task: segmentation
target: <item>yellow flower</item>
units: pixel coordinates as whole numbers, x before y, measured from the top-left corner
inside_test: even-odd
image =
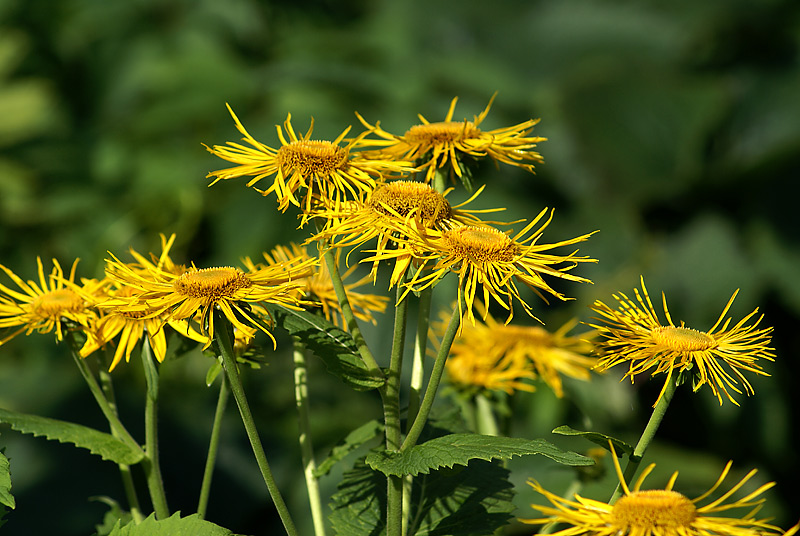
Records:
[[[312,274],[297,283],[303,283],[302,292],[304,299],[311,301],[310,305],[321,308],[324,317],[339,326],[344,327],[341,315],[341,309],[325,262],[315,265]],[[345,290],[354,314],[358,318],[364,321],[375,323],[374,312],[385,312],[389,297],[358,292],[357,288],[371,281],[370,275],[353,282],[345,284]],[[268,266],[287,262],[293,258],[312,259],[305,247],[292,243],[288,246],[278,246],[269,253],[263,253]],[[349,277],[357,266],[354,266],[341,276],[343,281]],[[245,264],[248,268],[255,267],[252,262],[246,259]],[[337,250],[336,259],[338,263],[339,256]]]
[[[482,187],[465,202],[452,206],[446,197],[453,189],[440,193],[427,184],[411,181],[400,180],[379,184],[361,200],[350,201],[341,205],[338,210],[333,208],[317,211],[314,215],[323,220],[322,230],[307,241],[328,240],[331,245],[339,248],[356,247],[377,237],[376,254],[381,255],[385,250],[395,248],[402,250],[404,254],[395,257],[396,263],[391,285],[395,285],[410,263],[412,258],[409,249],[395,239],[399,236],[417,235],[420,228],[445,230],[457,225],[476,224],[483,223],[475,214],[497,211],[493,210],[472,210],[464,208],[482,192]],[[372,277],[375,278],[378,262],[373,263]]]
[[[118,284],[131,287],[135,291],[130,298],[120,297],[119,310],[126,314],[136,313],[146,317],[164,316],[167,320],[185,320],[199,317],[202,334],[209,337],[208,345],[214,336],[214,309],[218,308],[233,325],[249,337],[255,336],[257,327],[275,341],[268,329],[254,312],[255,307],[247,304],[275,303],[295,308],[299,302],[298,290],[302,285],[302,279],[308,276],[316,260],[296,258],[274,266],[255,268],[246,272],[238,268],[227,266],[198,269],[193,265],[181,273],[173,273],[149,262],[136,264],[129,265],[120,261],[112,255],[112,259],[107,260],[107,276]]]
[[[591,282],[584,278],[567,273],[579,263],[597,261],[588,257],[577,257],[577,250],[565,255],[555,255],[547,252],[555,248],[585,241],[592,233],[551,244],[538,244],[543,232],[552,219],[552,213],[538,228],[534,228],[548,211],[544,210],[514,236],[485,225],[463,225],[443,230],[431,229],[406,239],[407,245],[420,267],[407,284],[407,290],[421,290],[434,284],[451,270],[459,275],[459,296],[464,298],[467,310],[462,312],[474,323],[473,305],[479,286],[482,292],[480,298],[488,306],[492,298],[509,312],[506,324],[513,318],[512,300],[518,300],[529,315],[533,316],[530,306],[521,298],[514,280],[522,282],[544,299],[543,291],[563,300],[569,299],[549,285],[544,279],[545,275],[578,282]],[[405,254],[403,249],[381,252],[365,260],[379,261]]]
[[[99,283],[93,280],[84,280],[86,291],[80,292],[81,286],[75,283],[75,273],[78,260],[73,263],[68,278],[64,279],[64,274],[59,262],[53,259],[53,267],[49,275],[45,275],[41,259],[37,257],[38,275],[38,283],[30,280],[26,282],[5,266],[0,267],[17,286],[20,290],[15,290],[0,283],[0,328],[18,328],[0,339],[0,346],[24,331],[27,336],[34,331],[41,333],[48,333],[55,330],[57,341],[63,340],[62,319],[70,320],[86,329],[90,322],[96,315],[91,302],[84,297],[96,291]]]
[[[567,527],[552,533],[553,536],[753,536],[791,536],[797,532],[798,525],[786,531],[754,517],[765,499],[757,497],[773,486],[774,482],[765,484],[735,501],[731,499],[758,471],[752,470],[727,492],[701,506],[721,485],[729,473],[732,463],[728,462],[717,481],[708,491],[692,500],[673,489],[678,473],[674,473],[664,489],[640,490],[645,477],[654,469],[655,463],[647,467],[631,489],[625,483],[616,455],[612,455],[618,477],[625,494],[612,505],[575,495],[573,500],[564,499],[546,490],[537,482],[532,480],[528,483],[550,502],[553,506],[530,505],[547,517],[519,520],[525,523],[542,525],[553,523],[565,523]],[[722,517],[714,514],[731,511],[735,509],[747,509],[740,517]]]
[[[173,320],[163,313],[152,316],[153,312],[148,309],[146,305],[140,310],[127,310],[118,303],[124,303],[134,295],[135,291],[132,287],[122,286],[108,291],[108,300],[98,302],[98,309],[106,313],[94,321],[87,332],[88,337],[80,351],[81,357],[86,357],[108,343],[120,334],[115,352],[109,367],[109,372],[114,370],[124,355],[126,362],[130,362],[130,357],[137,344],[146,334],[154,355],[159,362],[164,362],[167,348],[166,344],[165,323],[174,329],[176,333],[206,345],[210,342],[209,338],[198,333],[184,320]]]
[[[686,327],[683,322],[675,326],[668,310],[665,296],[662,292],[662,302],[667,325],[662,325],[647,292],[643,278],[641,278],[642,292],[635,288],[635,301],[622,293],[614,296],[621,308],[615,310],[598,300],[592,305],[592,309],[601,315],[598,325],[592,324],[605,339],[597,344],[602,357],[597,366],[601,371],[628,361],[629,369],[625,376],[633,381],[635,375],[652,369],[651,376],[666,372],[667,379],[656,403],[660,399],[673,375],[692,368],[695,372],[694,391],[707,384],[722,405],[722,393],[734,404],[739,405],[729,391],[742,392],[737,386],[740,381],[747,395],[753,394],[753,388],[741,371],[768,376],[758,362],[759,358],[774,361],[773,349],[769,347],[772,328],[757,329],[763,315],[751,325],[745,324],[759,312],[757,308],[730,328],[731,319],[725,317],[739,291],[734,292],[714,325],[706,332]],[[723,363],[730,367],[730,373],[723,368]]]
[[[378,136],[382,140],[364,139],[359,141],[359,145],[381,146],[384,152],[403,160],[425,162],[420,164],[420,169],[427,168],[426,181],[430,181],[437,170],[449,166],[451,177],[453,172],[461,178],[463,173],[459,160],[459,155],[464,154],[474,157],[488,156],[497,161],[519,167],[533,172],[535,163],[541,163],[543,160],[540,154],[532,150],[540,141],[546,141],[546,138],[528,136],[539,120],[529,120],[514,126],[487,131],[478,128],[487,115],[495,97],[493,95],[486,108],[472,120],[452,121],[457,97],[452,100],[444,121],[431,123],[420,115],[421,124],[413,126],[401,136],[393,135],[381,129],[378,123],[372,125],[366,122],[360,115],[356,114],[364,126],[371,132]]]
[[[313,202],[332,203],[336,205],[348,195],[354,197],[375,187],[376,180],[388,174],[400,173],[412,170],[406,162],[399,162],[382,159],[371,159],[351,150],[366,133],[341,145],[350,128],[345,129],[334,141],[312,140],[313,120],[305,135],[298,136],[292,127],[290,113],[284,123],[285,135],[280,126],[276,127],[281,145],[277,150],[261,143],[249,134],[229,106],[228,107],[238,129],[244,136],[243,140],[251,147],[229,141],[226,146],[206,147],[211,153],[237,165],[233,167],[208,173],[208,177],[215,177],[211,185],[221,180],[249,176],[253,177],[246,185],[250,187],[263,179],[274,175],[273,184],[265,190],[257,190],[266,196],[275,191],[278,198],[279,210],[285,211],[291,203],[309,213]]]
[[[515,390],[534,391],[534,386],[519,380],[543,380],[560,397],[564,396],[560,374],[586,381],[590,380],[590,368],[596,363],[596,359],[584,356],[594,347],[586,340],[592,333],[577,338],[565,335],[578,323],[571,320],[553,333],[539,326],[505,325],[496,321],[491,315],[487,315],[485,323],[466,324],[453,343],[446,364],[449,376],[454,382],[467,386],[478,386],[490,389],[501,389],[510,394]],[[433,323],[434,331],[440,338],[447,325],[446,321]]]

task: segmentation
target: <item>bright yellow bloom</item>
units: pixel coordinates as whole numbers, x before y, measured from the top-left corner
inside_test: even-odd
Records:
[[[228,105],[230,112],[243,139],[250,147],[229,141],[226,146],[206,147],[211,153],[237,165],[233,167],[209,173],[208,177],[215,177],[211,185],[221,180],[248,176],[253,177],[246,185],[250,187],[263,179],[274,175],[273,184],[265,190],[257,190],[266,196],[275,191],[278,198],[279,210],[285,211],[290,204],[300,207],[306,212],[310,211],[314,203],[332,203],[336,205],[348,195],[355,197],[374,188],[376,180],[388,175],[410,171],[409,162],[400,162],[383,159],[371,159],[351,150],[366,133],[341,146],[350,126],[333,141],[312,140],[313,120],[305,135],[298,136],[292,127],[290,113],[284,123],[285,132],[277,125],[277,132],[281,145],[277,150],[258,141],[249,134]]]
[[[120,310],[126,314],[136,313],[148,317],[164,316],[168,320],[186,320],[199,317],[202,334],[209,337],[208,345],[214,336],[214,309],[218,308],[234,326],[249,337],[255,336],[257,327],[275,341],[267,327],[249,304],[264,303],[276,303],[295,308],[299,302],[298,294],[302,284],[302,279],[308,276],[316,259],[295,259],[278,265],[253,269],[246,272],[238,268],[228,266],[198,269],[193,265],[181,273],[173,273],[149,262],[130,265],[120,261],[112,255],[112,259],[107,260],[107,276],[118,284],[134,288],[134,294],[129,298],[121,297]]]
[[[564,396],[560,374],[585,381],[590,381],[590,369],[596,362],[595,358],[587,357],[593,346],[587,339],[594,335],[589,333],[579,337],[566,335],[578,323],[571,320],[553,333],[539,326],[506,325],[496,321],[491,315],[486,315],[486,322],[467,323],[452,344],[446,367],[452,382],[466,386],[476,386],[488,389],[501,389],[510,394],[515,390],[534,391],[534,386],[521,380],[542,380],[560,397]],[[434,332],[441,338],[447,326],[447,320],[433,323]],[[450,315],[442,315],[443,320]]]
[[[464,208],[482,192],[482,187],[465,202],[452,206],[446,197],[453,189],[440,193],[430,186],[419,182],[400,180],[380,184],[363,199],[343,203],[338,210],[333,208],[317,211],[314,215],[324,221],[321,231],[306,242],[326,240],[333,246],[340,248],[354,248],[378,237],[375,252],[379,257],[386,249],[401,249],[404,254],[395,256],[396,263],[391,285],[395,285],[412,260],[410,250],[396,238],[419,234],[419,229],[431,229],[446,230],[457,225],[478,224],[483,222],[474,214],[492,212],[497,210],[477,210]],[[378,262],[373,263],[372,277],[375,278]]]
[[[38,283],[32,280],[24,281],[5,266],[0,267],[17,286],[20,290],[15,290],[0,283],[0,328],[18,328],[0,339],[0,346],[24,331],[27,336],[34,331],[41,333],[48,333],[55,330],[57,341],[63,340],[62,320],[70,320],[85,329],[96,315],[92,302],[84,297],[95,292],[99,286],[98,282],[91,280],[84,280],[86,291],[81,293],[81,286],[75,282],[75,273],[78,260],[73,263],[68,278],[64,279],[64,274],[59,262],[53,259],[53,270],[46,276],[41,259],[37,257],[38,275]]]
[[[326,263],[322,262],[315,266],[312,274],[302,280],[302,294],[304,299],[310,301],[311,306],[321,308],[324,317],[339,326],[344,327],[339,304]],[[355,317],[367,322],[375,323],[374,312],[384,313],[389,297],[358,292],[356,289],[371,281],[371,276],[366,276],[354,282],[345,284],[345,290]],[[289,262],[293,258],[312,259],[306,248],[292,242],[288,247],[278,246],[269,253],[263,253],[268,266]],[[350,276],[357,266],[354,266],[341,276],[344,281]],[[244,263],[248,268],[255,267],[247,258]],[[338,250],[336,256],[337,263],[339,258]]]
[[[546,141],[546,138],[528,135],[539,120],[529,120],[514,126],[487,131],[478,128],[488,114],[495,96],[492,96],[486,108],[472,120],[453,121],[454,110],[458,97],[452,100],[444,121],[431,123],[420,115],[421,124],[413,126],[401,136],[394,135],[383,130],[378,123],[372,125],[366,122],[360,115],[356,114],[364,126],[371,132],[377,135],[381,140],[365,139],[359,142],[360,145],[380,146],[384,152],[399,159],[424,162],[419,165],[420,169],[427,169],[426,182],[432,179],[436,171],[449,166],[451,177],[453,172],[460,178],[463,173],[459,160],[460,154],[479,158],[488,156],[497,161],[519,167],[533,172],[535,163],[541,163],[543,160],[540,154],[532,150],[540,141]]]
[[[529,315],[533,316],[530,306],[521,298],[515,280],[522,282],[547,301],[541,290],[563,300],[569,299],[551,287],[544,279],[545,275],[578,282],[591,282],[584,278],[567,273],[579,263],[597,261],[588,257],[576,256],[577,250],[564,256],[545,253],[555,248],[585,241],[592,233],[551,244],[538,244],[543,232],[552,219],[552,213],[538,228],[533,230],[549,210],[545,209],[514,236],[485,225],[465,225],[443,230],[431,229],[406,238],[407,245],[420,267],[407,284],[408,290],[421,290],[434,284],[451,270],[459,275],[459,297],[463,297],[467,310],[462,312],[474,323],[473,307],[479,286],[482,291],[481,300],[488,306],[492,298],[509,312],[506,324],[513,318],[512,300],[518,300]],[[406,250],[383,251],[366,260],[377,261],[404,255]]]
[[[88,337],[80,352],[81,357],[86,357],[108,343],[119,335],[120,337],[108,371],[113,371],[124,355],[126,362],[129,362],[133,350],[146,334],[154,355],[159,362],[164,362],[167,348],[164,324],[168,324],[177,333],[188,338],[207,345],[211,339],[200,334],[185,320],[173,320],[163,313],[152,316],[153,312],[146,307],[141,310],[126,310],[118,305],[130,299],[136,290],[126,286],[108,290],[108,299],[98,303],[97,308],[105,314],[93,322],[87,333]]]
[[[528,483],[549,501],[553,506],[530,505],[547,517],[519,520],[525,523],[541,525],[552,523],[565,523],[567,527],[552,533],[553,536],[779,536],[791,536],[797,532],[798,525],[786,531],[755,517],[765,498],[756,498],[773,486],[774,482],[766,484],[736,500],[731,499],[758,471],[752,470],[727,492],[701,506],[721,485],[729,473],[732,463],[728,462],[717,481],[708,491],[692,500],[673,489],[678,473],[674,473],[664,489],[640,490],[645,477],[654,469],[655,464],[648,465],[631,489],[626,485],[616,455],[612,455],[618,477],[625,494],[612,505],[575,495],[573,500],[564,499],[546,490],[536,480]],[[731,511],[735,509],[746,509],[740,517],[722,517],[714,514]]]
[[[757,308],[732,327],[730,318],[724,319],[738,292],[734,292],[713,327],[705,332],[686,327],[683,321],[676,327],[671,318],[663,292],[662,303],[667,325],[662,325],[647,292],[643,278],[641,278],[642,292],[635,288],[635,301],[622,293],[614,296],[621,308],[615,310],[598,300],[591,308],[602,316],[597,324],[591,324],[605,340],[597,344],[602,357],[597,366],[601,371],[628,361],[629,369],[625,376],[633,381],[637,374],[653,369],[651,376],[666,372],[667,379],[659,397],[660,399],[673,375],[692,368],[695,372],[694,391],[707,384],[722,405],[722,393],[734,404],[739,405],[729,391],[742,392],[737,386],[740,381],[746,394],[753,394],[753,388],[741,371],[768,376],[758,362],[759,358],[774,361],[773,349],[769,347],[772,328],[757,329],[763,315],[751,325],[744,325],[758,313]],[[730,367],[730,373],[723,368],[723,363]]]

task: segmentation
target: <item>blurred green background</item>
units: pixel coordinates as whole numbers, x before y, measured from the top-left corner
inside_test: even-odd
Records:
[[[793,0],[675,0],[671,2],[575,0],[420,1],[92,0],[0,0],[0,262],[26,278],[34,277],[36,255],[70,264],[78,256],[80,276],[100,276],[107,249],[121,255],[131,246],[142,252],[158,249],[158,233],[178,233],[174,254],[202,265],[230,264],[292,238],[303,240],[293,213],[278,215],[273,198],[264,199],[237,180],[208,187],[207,172],[226,166],[201,147],[240,138],[224,106],[229,102],[253,136],[270,145],[277,143],[274,128],[291,112],[295,128],[304,131],[313,115],[316,137],[331,139],[356,121],[353,111],[397,134],[417,122],[417,112],[434,122],[443,118],[452,97],[459,96],[456,119],[479,114],[495,91],[499,94],[483,127],[498,128],[541,116],[535,133],[550,139],[539,147],[545,159],[534,177],[510,168],[483,167],[488,189],[478,200],[483,207],[505,206],[511,218],[533,217],[544,205],[557,208],[545,238],[553,241],[601,229],[581,250],[601,261],[579,270],[595,284],[562,288],[577,300],[547,308],[536,302],[542,320],[555,323],[574,315],[586,321],[592,301],[634,289],[642,273],[653,295],[666,291],[673,319],[701,329],[711,326],[734,289],[742,288],[731,312],[736,320],[758,306],[775,333],[776,362],[764,365],[773,377],[752,379],[757,395],[720,408],[709,392],[679,391],[652,452],[660,470],[649,483],[662,486],[671,471],[682,470],[683,490],[692,497],[712,484],[726,460],[778,482],[764,511],[785,528],[798,519],[800,469],[792,436],[798,424],[800,286],[797,196],[800,167],[800,3]],[[4,428],[0,441],[10,459],[17,510],[10,513],[3,534],[89,535],[107,508],[87,498],[106,494],[123,501],[116,468],[72,447],[20,435]],[[171,509],[194,512],[216,392],[202,386],[208,358],[197,355],[165,363],[161,425],[164,471]],[[588,386],[568,383],[568,399],[559,401],[543,388],[516,401],[514,434],[548,438],[576,451],[587,445],[551,437],[549,430],[566,422],[636,440],[662,383],[619,384],[615,373]],[[0,348],[0,407],[103,427],[102,420],[64,347],[55,347],[50,335],[19,338]],[[229,412],[208,518],[239,533],[270,534],[276,522],[234,411]],[[248,386],[275,471],[293,509],[304,512],[288,359],[279,351],[267,367],[250,375]],[[311,376],[317,447],[321,457],[351,428],[379,414],[376,394],[347,392],[313,362]],[[512,463],[521,517],[533,515],[524,480],[530,475],[557,488],[569,473],[539,460]],[[134,363],[116,370],[124,415],[138,435],[143,381]],[[386,337],[374,329],[367,334],[381,351]],[[323,480],[324,493],[333,493],[336,477]],[[586,491],[605,498],[608,486]]]

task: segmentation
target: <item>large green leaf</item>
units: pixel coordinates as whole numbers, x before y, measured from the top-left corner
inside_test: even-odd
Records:
[[[629,454],[633,452],[633,447],[625,442],[607,435],[596,432],[587,432],[573,429],[565,425],[558,427],[551,432],[555,434],[569,436],[577,436],[582,437],[609,450],[609,441],[613,444],[618,455],[624,452]]]
[[[466,467],[442,469],[417,477],[413,481],[409,535],[426,536],[481,536],[494,533],[497,528],[506,524],[514,507],[511,501],[513,495],[512,486],[507,480],[509,472],[495,463],[475,460]],[[332,496],[330,520],[336,534],[340,536],[377,536],[385,532],[386,478],[379,473],[371,470],[361,461],[350,471],[346,472],[337,492]]]
[[[202,519],[196,513],[181,519],[179,511],[167,519],[161,520],[156,520],[153,514],[138,524],[131,522],[123,526],[118,522],[108,536],[234,536],[234,532]]]
[[[333,447],[329,456],[320,464],[314,472],[314,476],[319,477],[326,475],[336,463],[358,448],[377,437],[382,432],[384,428],[382,424],[376,420],[371,420],[352,431],[339,443]]]
[[[15,500],[11,492],[11,481],[9,467],[9,461],[2,451],[0,454],[0,504],[1,504],[13,509],[15,508]]]
[[[475,434],[450,434],[430,440],[405,452],[374,452],[367,456],[366,463],[371,467],[387,475],[417,475],[421,473],[427,473],[432,469],[457,465],[465,465],[472,459],[490,460],[495,459],[509,459],[515,456],[538,454],[546,456],[561,464],[577,466],[590,465],[594,463],[592,459],[573,452],[564,451],[549,442],[539,439],[533,440]]]
[[[366,367],[360,358],[357,346],[350,334],[320,316],[304,311],[294,310],[275,305],[268,305],[267,308],[274,319],[276,325],[286,330],[309,350],[323,360],[329,372],[341,379],[344,383],[357,390],[368,390],[380,387],[385,382]]]
[[[84,448],[106,460],[112,461],[116,463],[130,465],[138,463],[143,457],[143,451],[131,447],[109,434],[78,424],[38,416],[19,413],[0,408],[0,423],[9,424],[13,429],[23,433],[41,436],[64,443],[72,443],[79,447]]]

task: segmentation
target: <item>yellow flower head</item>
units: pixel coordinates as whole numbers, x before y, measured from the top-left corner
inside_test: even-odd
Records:
[[[291,124],[291,113],[287,117],[283,129],[276,127],[281,145],[277,150],[261,143],[251,136],[228,106],[237,128],[244,136],[243,140],[251,146],[230,142],[225,146],[206,147],[211,153],[237,165],[233,167],[209,173],[208,177],[215,177],[211,185],[221,180],[249,176],[253,178],[246,185],[252,186],[263,179],[274,175],[273,183],[265,190],[257,190],[266,196],[275,191],[278,198],[279,210],[285,211],[290,204],[300,207],[308,213],[315,203],[338,205],[348,193],[352,198],[375,187],[376,180],[392,174],[410,171],[409,163],[380,159],[371,159],[351,150],[366,133],[350,141],[345,145],[341,145],[350,128],[345,129],[334,141],[312,140],[313,120],[305,135],[298,136]]]
[[[383,151],[400,159],[421,162],[420,169],[427,168],[426,181],[430,181],[437,170],[449,166],[450,172],[461,178],[463,173],[459,160],[459,155],[463,154],[478,158],[488,156],[497,161],[519,167],[533,172],[535,163],[541,163],[543,160],[540,154],[532,150],[541,141],[547,138],[528,136],[539,120],[529,120],[514,126],[487,131],[482,131],[479,127],[487,115],[495,97],[493,95],[485,110],[471,120],[453,121],[454,111],[458,98],[452,100],[444,121],[431,123],[420,115],[421,124],[413,126],[401,136],[391,134],[383,130],[378,123],[372,125],[356,114],[364,126],[371,132],[378,136],[382,140],[364,139],[359,145],[381,146]]]
[[[753,393],[753,388],[741,371],[745,371],[767,376],[758,362],[759,358],[774,361],[773,349],[769,347],[772,328],[756,329],[764,316],[758,317],[753,325],[745,325],[758,313],[756,309],[732,327],[730,318],[724,319],[738,292],[734,292],[713,327],[705,332],[686,327],[683,322],[676,327],[671,318],[663,292],[662,303],[667,325],[661,323],[641,278],[642,291],[635,289],[635,301],[622,293],[613,296],[621,305],[616,311],[598,299],[591,308],[601,315],[597,324],[589,324],[597,329],[604,340],[597,344],[602,357],[596,366],[604,371],[626,361],[630,368],[625,376],[633,381],[635,375],[652,369],[651,376],[666,372],[667,378],[659,400],[672,376],[690,368],[695,371],[695,391],[707,383],[721,405],[723,393],[734,404],[739,405],[729,391],[742,392],[737,386],[740,381],[748,395]],[[723,363],[729,367],[730,373],[723,368]]]
[[[766,484],[736,500],[731,499],[758,471],[753,470],[729,490],[714,500],[706,501],[720,486],[729,474],[732,463],[728,462],[717,481],[708,491],[692,500],[673,489],[678,473],[674,473],[664,489],[640,490],[645,477],[654,469],[655,464],[648,465],[631,490],[625,483],[617,457],[612,455],[624,495],[612,505],[575,495],[573,500],[564,499],[546,490],[537,481],[529,481],[530,485],[550,502],[552,506],[530,505],[547,517],[519,520],[525,523],[534,524],[565,523],[567,527],[552,533],[553,536],[754,536],[791,536],[797,532],[797,526],[785,531],[755,517],[765,498],[757,498],[772,486],[775,482]],[[716,514],[737,509],[746,509],[740,517],[723,517]]]
[[[34,331],[41,333],[48,333],[55,330],[57,341],[63,340],[62,319],[71,320],[85,329],[96,315],[92,302],[84,297],[97,291],[99,283],[93,280],[84,280],[85,292],[75,281],[75,273],[78,260],[74,262],[66,279],[59,263],[53,258],[53,267],[49,275],[45,275],[41,259],[37,257],[38,281],[24,281],[5,266],[0,267],[20,290],[15,290],[0,283],[0,328],[18,328],[0,339],[0,346],[24,331],[27,336]]]
[[[322,263],[315,265],[312,274],[302,280],[303,286],[301,290],[304,299],[309,300],[311,307],[320,307],[326,319],[341,327],[345,327],[339,303],[326,264]],[[354,282],[346,283],[345,288],[350,304],[356,317],[364,321],[375,323],[374,312],[381,313],[385,311],[389,297],[358,292],[356,289],[371,281],[370,276],[366,276]],[[268,266],[287,262],[293,258],[312,259],[305,247],[292,243],[288,247],[278,246],[269,253],[263,253]],[[342,281],[346,280],[357,267],[354,266],[342,275]],[[246,258],[245,265],[249,268],[254,265]],[[337,250],[336,261],[340,258]]]
[[[130,301],[138,290],[132,287],[112,285],[107,291],[107,298],[96,305],[103,315],[95,320],[87,331],[87,339],[80,351],[81,357],[86,357],[107,344],[119,335],[116,349],[108,370],[112,372],[123,358],[128,362],[134,349],[146,334],[154,355],[159,362],[163,362],[166,356],[167,345],[164,324],[168,324],[176,333],[208,346],[210,339],[200,334],[185,320],[177,320],[170,318],[166,313],[152,312],[145,303],[141,309],[127,309],[119,305]]]
[[[309,275],[316,260],[295,258],[278,265],[251,269],[246,272],[238,268],[227,266],[198,269],[194,265],[180,273],[174,273],[151,263],[125,264],[112,255],[112,259],[107,260],[106,271],[108,278],[120,285],[134,289],[132,296],[119,304],[120,310],[126,314],[141,313],[146,317],[164,316],[167,320],[179,321],[199,317],[202,334],[208,336],[208,345],[214,336],[213,309],[218,308],[235,327],[251,338],[255,336],[257,327],[275,341],[271,334],[247,304],[263,302],[283,304],[290,307],[297,306],[303,278]]]
[[[400,180],[379,184],[361,200],[351,201],[343,204],[337,209],[320,210],[314,215],[325,222],[321,231],[307,241],[328,240],[331,245],[339,248],[356,247],[377,237],[376,253],[380,255],[385,249],[400,248],[406,254],[396,257],[395,273],[392,277],[392,287],[411,262],[411,255],[403,243],[396,240],[398,236],[418,235],[420,229],[434,229],[445,230],[457,225],[480,224],[481,220],[475,214],[497,211],[493,210],[473,210],[464,208],[482,192],[482,188],[464,202],[454,206],[445,198],[453,189],[440,193],[427,184],[411,181]],[[376,274],[378,261],[373,263],[373,279]]]
[[[596,359],[586,356],[594,347],[586,339],[594,333],[576,337],[566,335],[578,322],[570,321],[553,333],[539,326],[506,325],[496,321],[491,315],[487,315],[485,323],[466,324],[453,343],[446,364],[449,376],[456,383],[466,386],[477,386],[489,389],[501,389],[510,394],[515,390],[534,391],[534,386],[520,379],[543,380],[560,397],[564,396],[560,374],[586,381],[590,380],[590,368],[596,363]],[[433,323],[434,333],[441,338],[448,324],[444,321]]]
[[[548,212],[546,208],[514,236],[486,225],[463,225],[443,230],[431,229],[406,238],[406,243],[420,267],[407,284],[407,290],[421,290],[434,284],[451,270],[459,275],[459,295],[466,305],[466,311],[460,311],[474,323],[473,307],[479,286],[482,291],[481,300],[488,306],[492,299],[508,310],[507,324],[513,316],[512,300],[518,300],[529,315],[533,316],[530,306],[521,298],[514,280],[522,282],[546,301],[541,290],[563,300],[569,299],[549,285],[544,279],[545,275],[578,282],[591,282],[584,278],[567,273],[579,263],[597,261],[588,257],[576,256],[577,250],[565,255],[555,255],[547,252],[555,248],[585,241],[592,233],[551,244],[538,244],[543,232],[552,219],[552,213],[538,228],[533,229]],[[366,260],[375,261],[404,255],[403,249],[381,252]]]

